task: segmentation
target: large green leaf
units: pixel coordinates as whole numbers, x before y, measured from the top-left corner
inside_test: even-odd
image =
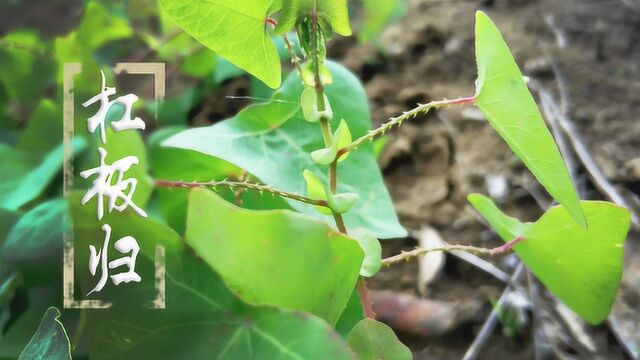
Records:
[[[67,203],[62,199],[56,199],[40,204],[28,212],[18,221],[9,234],[5,243],[2,252],[6,263],[18,263],[28,265],[35,265],[53,254],[60,254],[62,247],[62,239],[64,231],[64,224],[63,219],[65,211],[67,211]]]
[[[271,1],[267,0],[228,1],[220,0],[198,0],[187,2],[180,0],[161,0],[160,3],[171,17],[189,34],[206,46],[231,62],[255,76],[273,88],[279,87],[281,82],[281,66],[277,51],[268,34],[266,22]]]
[[[241,179],[244,174],[243,170],[223,160],[193,151],[175,148],[161,147],[160,142],[185,129],[181,128],[164,128],[153,134],[148,141],[152,175],[157,179],[161,180],[178,181],[186,179],[193,181],[206,182],[215,179]],[[166,223],[180,234],[184,234],[186,225],[189,189],[179,188],[168,188],[158,187],[155,192],[155,204]],[[259,193],[254,191],[243,191],[241,198],[241,204],[244,208],[260,210],[265,209],[289,209],[288,203],[281,198]],[[226,199],[235,200],[236,194],[230,189],[219,189],[218,193]]]
[[[391,328],[382,323],[372,319],[364,319],[355,326],[347,338],[350,346],[358,355],[361,360],[411,360],[413,357],[411,351],[404,345],[399,340]]]
[[[499,234],[505,242],[521,236],[522,240],[513,247],[515,251],[532,273],[536,275],[545,286],[578,314],[592,324],[598,324],[606,318],[613,302],[621,279],[624,241],[630,225],[630,216],[627,210],[611,203],[595,201],[582,201],[581,205],[585,212],[589,227],[585,228],[576,223],[565,207],[559,206],[551,208],[537,222],[517,225],[517,219],[504,216],[489,198],[473,193],[468,200],[491,224],[495,229],[500,229]]]
[[[16,210],[38,197],[46,187],[61,171],[63,159],[63,146],[61,144],[51,151],[38,164],[39,158],[31,156],[23,151],[0,144],[0,153],[2,160],[0,164],[0,207],[11,210]],[[75,138],[71,144],[75,153],[79,152],[86,146],[86,142],[80,138]]]
[[[138,257],[138,266],[154,261],[153,251],[144,250],[158,243],[165,247],[166,261],[166,308],[162,310],[149,310],[144,299],[155,292],[153,278],[143,278],[142,282],[123,289],[115,296],[113,309],[89,311],[87,322],[91,336],[90,349],[92,359],[269,359],[354,359],[347,345],[326,322],[310,314],[266,306],[251,306],[240,300],[230,292],[216,273],[186,245],[175,232],[154,220],[140,218],[129,210],[121,214],[108,214],[105,220],[112,226],[114,238],[130,235],[135,237],[143,248]],[[92,209],[78,205],[81,194],[73,194],[71,206],[75,228],[76,249],[85,247],[87,241],[99,241],[103,235]],[[76,276],[80,278],[88,273],[80,263],[76,263],[76,269],[80,269]],[[215,218],[217,213],[209,213],[209,219]]]
[[[507,45],[497,28],[485,13],[478,11],[476,15],[476,50],[478,69],[478,77],[476,85],[476,104],[483,112],[490,123],[551,195],[561,204],[565,206],[579,224],[586,227],[587,223],[576,192],[566,166],[555,142],[543,119],[537,106]]]
[[[302,85],[297,74],[292,74],[269,103],[251,106],[234,117],[209,127],[189,129],[168,139],[163,144],[167,146],[193,150],[226,160],[244,169],[264,182],[277,188],[301,194],[307,190],[302,174],[305,169],[310,170],[327,184],[327,168],[316,164],[311,157],[311,152],[325,147],[319,127],[304,120],[299,104]],[[348,228],[365,227],[379,238],[393,238],[406,236],[406,232],[400,225],[373,154],[371,144],[362,144],[348,159],[338,165],[338,193],[357,193],[360,199],[344,217]],[[334,84],[326,86],[326,91],[335,115],[331,125],[335,129],[342,118],[346,120],[355,139],[371,129],[369,106],[363,87],[355,76],[342,66],[329,62],[329,66],[334,76]],[[317,216],[333,222],[331,218],[321,215],[311,206],[291,201],[291,206],[299,211]]]
[[[69,339],[63,325],[59,320],[60,312],[57,308],[51,307],[46,312],[35,334],[19,357],[19,360],[46,359],[55,360],[71,359],[71,349]]]
[[[334,324],[344,309],[356,283],[364,254],[357,242],[331,229],[325,224],[312,218],[288,210],[254,211],[242,209],[230,204],[209,190],[197,189],[192,191],[189,202],[189,211],[187,223],[186,240],[202,258],[218,272],[229,286],[250,303],[275,305],[310,312]],[[212,216],[217,220],[211,222]]]
[[[349,23],[349,14],[347,4],[347,0],[282,0],[282,6],[281,13],[278,24],[274,32],[280,34],[282,34],[290,30],[296,25],[298,21],[306,17],[312,17],[315,12],[318,18],[322,21],[330,25],[332,30],[341,35],[346,36],[351,35],[351,29]]]
[[[62,114],[57,105],[52,101],[48,99],[44,99],[38,105],[29,119],[25,130],[19,138],[16,147],[25,151],[39,155],[43,155],[55,148],[58,144],[62,142],[63,128]]]

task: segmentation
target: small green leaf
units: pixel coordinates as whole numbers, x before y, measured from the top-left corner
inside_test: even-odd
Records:
[[[382,323],[372,319],[364,319],[355,326],[349,335],[347,340],[352,349],[356,352],[361,360],[411,360],[413,357],[411,351],[403,344],[399,340],[391,328]]]
[[[23,351],[20,355],[19,360],[44,359],[56,360],[71,359],[71,351],[70,342],[64,327],[60,320],[60,312],[57,308],[51,307],[46,312],[36,332]]]
[[[359,228],[349,232],[349,235],[353,238],[358,241],[365,254],[365,255],[360,272],[360,275],[367,277],[371,277],[379,271],[382,265],[382,249],[380,243],[376,237],[367,230],[363,228]]]
[[[314,88],[306,87],[301,94],[300,103],[303,112],[304,118],[306,121],[314,123],[319,121],[323,118],[330,120],[333,118],[333,112],[329,101],[326,95],[324,95],[324,99],[325,109],[320,111],[318,107],[318,98],[316,90]]]
[[[347,193],[333,194],[328,188],[324,188],[327,195],[327,200],[330,207],[335,212],[340,214],[344,214],[348,212],[359,199],[358,193]]]
[[[301,78],[306,87],[310,88],[314,88],[316,86],[315,75],[313,66],[313,62],[309,61],[308,61],[301,66]]]
[[[350,131],[346,122],[343,118],[333,136],[331,147],[328,148],[317,150],[311,153],[312,160],[321,165],[328,165],[334,161],[339,149],[350,144],[352,140]],[[346,154],[340,158],[339,161],[344,161],[348,154]]]
[[[239,1],[207,0],[198,0],[187,2],[180,0],[161,0],[160,3],[167,12],[187,33],[218,54],[256,77],[272,88],[279,88],[281,81],[281,67],[278,53],[267,31],[266,21],[272,1],[253,0]]]
[[[321,206],[314,206],[320,212],[328,215],[332,214],[332,210],[339,214],[343,214],[349,211],[358,200],[359,198],[358,194],[354,193],[333,194],[327,186],[311,171],[307,169],[303,172],[303,176],[307,185],[307,196],[312,199],[317,200],[322,200],[327,201],[329,208]]]
[[[337,143],[336,150],[340,150],[348,145],[352,142],[352,136],[350,131],[348,125],[344,119],[342,119],[338,129],[342,128],[342,131],[338,132],[337,130],[334,136],[334,142],[336,142],[335,139],[337,139]],[[349,153],[342,155],[338,160],[339,163],[345,160],[349,157]]]
[[[559,203],[565,206],[579,224],[586,227],[587,223],[571,178],[556,144],[540,113],[538,108],[508,47],[497,28],[485,13],[478,11],[476,15],[476,49],[478,69],[478,78],[476,84],[476,104],[483,112],[491,124],[514,152],[530,170],[536,178]]]
[[[322,200],[327,201],[327,194],[325,190],[326,186],[322,182],[313,172],[307,169],[303,171],[303,176],[306,183],[306,193],[309,198],[316,200]],[[320,206],[315,206],[316,210],[324,214],[329,215],[333,213],[329,208]]]
[[[346,305],[358,278],[358,274],[364,255],[357,242],[333,230],[324,223],[300,214],[285,210],[252,211],[239,208],[228,203],[212,192],[204,189],[194,189],[190,195],[186,239],[200,257],[220,274],[227,285],[246,301],[257,305],[268,304],[309,312],[324,319],[334,325]],[[211,216],[215,216],[216,222],[211,222]]]
[[[278,25],[274,31],[277,34],[282,34],[290,30],[296,26],[298,22],[307,17],[311,18],[315,11],[319,20],[330,25],[332,31],[344,36],[351,36],[351,29],[349,23],[349,14],[347,4],[347,0],[283,0],[280,18],[279,17]]]
[[[589,227],[585,228],[576,223],[570,213],[563,206],[556,206],[548,210],[539,220],[532,224],[521,224],[515,219],[502,214],[490,199],[478,194],[470,196],[470,200],[476,209],[497,229],[499,234],[504,241],[509,241],[518,236],[523,237],[521,241],[514,245],[514,250],[532,273],[536,275],[545,286],[579,315],[592,324],[597,324],[606,319],[616,295],[621,279],[624,241],[630,226],[630,215],[627,210],[611,203],[595,201],[582,201],[581,205],[585,212]]]

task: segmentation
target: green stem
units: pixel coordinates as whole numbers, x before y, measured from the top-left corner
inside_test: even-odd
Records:
[[[320,120],[320,124],[324,142],[325,143],[325,147],[330,147],[332,143],[332,136],[333,138],[330,128],[329,121],[324,117],[323,116]]]
[[[225,180],[221,181],[199,182],[170,181],[168,180],[155,180],[155,185],[159,187],[180,188],[229,188],[233,190],[238,189],[246,189],[271,194],[316,206],[320,206],[329,208],[328,202],[324,200],[316,200],[300,195],[276,189],[266,185],[248,182],[249,181],[229,181]]]
[[[359,146],[368,141],[371,141],[375,138],[383,135],[394,127],[399,126],[406,120],[414,118],[418,115],[423,113],[427,113],[432,109],[434,109],[451,106],[469,104],[475,103],[476,99],[475,97],[467,97],[450,100],[435,101],[425,104],[421,104],[417,107],[409,111],[405,112],[400,116],[392,118],[387,122],[383,124],[375,130],[368,131],[368,133],[357,139],[350,144],[340,149],[335,157],[338,159],[345,154],[355,149]]]
[[[495,256],[511,252],[515,245],[525,239],[522,237],[517,237],[512,240],[498,247],[491,249],[465,245],[450,245],[448,244],[444,246],[431,248],[418,248],[414,250],[396,255],[382,260],[383,266],[387,266],[404,261],[405,261],[433,252],[449,252],[462,251],[478,255],[482,255]]]

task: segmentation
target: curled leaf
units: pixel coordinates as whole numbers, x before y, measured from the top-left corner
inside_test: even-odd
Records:
[[[311,153],[312,160],[321,165],[327,165],[334,161],[335,158],[339,149],[350,144],[352,140],[351,134],[346,122],[343,118],[342,120],[333,136],[332,143],[330,147],[323,149],[317,150]],[[348,153],[339,159],[339,162],[343,161],[348,157]]]
[[[333,194],[329,189],[325,189],[327,196],[327,200],[331,209],[339,214],[343,214],[348,212],[358,200],[359,196],[355,193],[349,193]]]
[[[325,190],[325,186],[319,178],[311,171],[307,169],[302,173],[306,183],[307,196],[312,199],[317,200],[322,200],[327,201],[327,196]],[[316,210],[323,214],[328,215],[332,214],[331,210],[325,207],[319,206],[315,206]]]
[[[357,228],[348,234],[354,239],[357,240],[365,254],[360,271],[360,276],[371,277],[374,275],[380,270],[382,263],[381,259],[382,253],[380,242],[374,235],[364,228]]]
[[[333,117],[333,112],[330,104],[328,99],[325,94],[324,99],[325,108],[322,112],[318,108],[318,99],[316,89],[307,87],[303,91],[301,95],[300,103],[303,113],[305,120],[309,122],[318,122],[322,117],[330,121]]]

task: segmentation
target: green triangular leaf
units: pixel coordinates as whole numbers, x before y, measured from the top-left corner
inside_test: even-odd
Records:
[[[541,115],[537,106],[508,47],[497,28],[485,13],[478,11],[476,15],[476,50],[478,69],[478,77],[476,85],[476,104],[483,112],[490,123],[548,192],[561,204],[565,206],[579,224],[586,227],[587,223],[576,192],[566,166],[555,142]]]
[[[249,0],[245,1],[199,0],[186,2],[181,0],[161,0],[160,3],[171,17],[189,34],[216,53],[258,78],[271,88],[279,88],[281,81],[281,67],[278,53],[267,31],[266,21],[272,1]]]
[[[550,209],[537,221],[531,224],[520,224],[516,219],[503,215],[492,201],[484,196],[475,194],[469,198],[474,206],[498,231],[504,241],[512,240],[515,235],[524,238],[514,246],[514,250],[532,273],[536,275],[545,286],[579,315],[592,324],[597,324],[606,319],[616,295],[621,279],[624,242],[630,225],[630,216],[629,211],[612,203],[596,201],[582,201],[581,205],[585,212],[589,227],[585,228],[577,224],[564,206],[556,206]]]

